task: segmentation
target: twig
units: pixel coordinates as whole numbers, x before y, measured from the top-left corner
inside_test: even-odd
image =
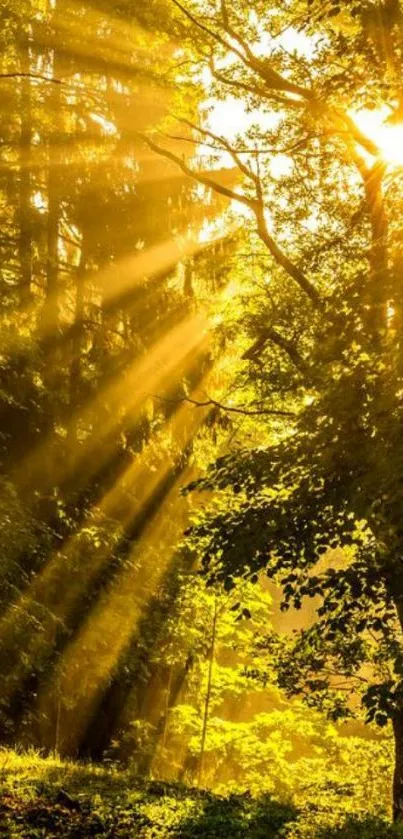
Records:
[[[63,79],[60,79],[43,75],[42,74],[27,72],[12,72],[8,73],[0,73],[0,79],[25,78],[44,81],[60,85],[64,83]]]
[[[240,414],[248,416],[269,415],[287,417],[295,417],[297,413],[278,409],[260,409],[252,410],[244,408],[224,405],[217,400],[210,397],[204,401],[200,401],[193,399],[190,397],[184,397],[177,399],[172,399],[156,394],[151,394],[152,398],[172,404],[188,403],[196,407],[210,407],[212,406],[224,411]]]

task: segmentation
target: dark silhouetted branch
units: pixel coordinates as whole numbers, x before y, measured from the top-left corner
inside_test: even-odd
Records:
[[[193,399],[190,397],[184,397],[177,399],[171,399],[163,397],[157,394],[153,394],[153,398],[173,404],[188,403],[198,408],[213,407],[226,412],[239,414],[247,416],[269,415],[289,418],[297,416],[295,412],[287,411],[279,409],[269,409],[265,408],[257,409],[250,409],[239,407],[225,405],[218,401],[210,397],[209,397],[204,401],[200,401]]]
[[[246,360],[253,360],[258,357],[265,348],[268,343],[273,343],[286,353],[294,365],[302,372],[307,371],[307,365],[305,361],[294,344],[282,335],[276,329],[269,327],[261,333],[248,350],[243,354],[242,358]]]

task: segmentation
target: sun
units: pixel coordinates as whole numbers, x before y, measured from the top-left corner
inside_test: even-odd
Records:
[[[378,146],[383,160],[392,166],[397,167],[403,166],[403,123],[394,124],[387,121],[390,114],[389,108],[383,108],[378,110],[373,110],[365,109],[351,114],[359,129]]]

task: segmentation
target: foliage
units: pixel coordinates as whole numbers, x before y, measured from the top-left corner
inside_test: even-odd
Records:
[[[240,327],[254,339],[243,357],[249,364],[247,375],[262,413],[290,408],[290,419],[280,438],[258,449],[244,448],[222,457],[196,487],[227,491],[222,509],[194,529],[196,550],[203,550],[205,571],[230,589],[238,577],[256,574],[262,567],[282,587],[284,608],[299,608],[306,597],[319,601],[317,621],[287,642],[267,639],[267,653],[277,659],[280,685],[338,717],[354,713],[359,693],[367,720],[383,725],[401,714],[400,539],[401,475],[401,407],[402,377],[399,328],[401,246],[397,222],[401,205],[401,170],[389,172],[380,148],[363,134],[351,117],[367,104],[372,79],[378,95],[371,107],[386,105],[398,120],[395,83],[400,59],[399,11],[379,23],[387,32],[391,72],[369,25],[370,4],[349,5],[339,21],[339,6],[320,16],[314,3],[304,16],[301,2],[265,11],[257,2],[251,15],[242,2],[233,10],[197,1],[181,9],[188,34],[211,49],[212,89],[217,97],[235,96],[262,116],[241,134],[222,137],[201,123],[194,129],[230,154],[244,177],[245,193],[230,195],[248,208],[261,242],[260,251],[269,263],[268,292],[240,310]],[[290,54],[280,35],[298,19],[297,32],[312,40],[312,48],[296,45]],[[315,571],[328,549],[352,547],[337,569],[330,562]],[[287,171],[274,174],[270,153],[277,154],[287,138]],[[269,104],[277,114],[269,130],[262,117]],[[390,176],[393,191],[383,198],[382,183]],[[176,159],[181,169],[200,181],[199,174]],[[202,24],[200,15],[209,8],[209,27]],[[267,28],[270,33],[268,44],[258,37]],[[256,146],[256,157],[239,149]],[[211,176],[209,183],[218,193],[222,188]],[[160,145],[161,154],[174,158]],[[279,351],[284,362],[279,371]]]
[[[106,769],[86,764],[63,762],[54,757],[42,758],[37,753],[19,754],[4,750],[1,754],[1,784],[0,825],[10,838],[20,836],[36,838],[42,835],[68,837],[83,835],[128,837],[135,835],[147,839],[158,836],[162,839],[189,839],[200,836],[227,839],[237,836],[247,839],[281,839],[321,838],[325,835],[337,839],[391,839],[400,836],[399,828],[390,826],[382,818],[363,811],[361,817],[351,816],[358,803],[342,785],[336,795],[329,790],[318,799],[313,788],[306,796],[303,809],[287,801],[263,794],[253,798],[249,793],[220,796],[208,791],[187,788],[182,785],[152,780],[148,782],[113,768]]]
[[[321,830],[318,834],[318,839],[324,839],[328,837],[331,839],[379,839],[392,839],[400,837],[402,832],[401,826],[397,825],[386,826],[382,821],[376,818],[370,818],[363,820],[354,817],[350,817],[343,826],[332,829]]]
[[[191,408],[177,419],[178,398],[194,393],[212,365],[213,351],[203,334],[188,327],[205,308],[204,297],[219,291],[227,279],[226,242],[199,244],[199,235],[211,216],[222,211],[222,202],[212,199],[207,207],[190,182],[164,161],[146,157],[131,127],[147,129],[165,116],[175,97],[175,75],[161,79],[175,51],[171,41],[173,21],[164,0],[148,3],[65,3],[26,2],[7,4],[2,17],[1,97],[8,105],[1,117],[1,235],[0,458],[3,477],[0,488],[1,607],[0,739],[100,756],[113,738],[117,722],[109,711],[103,731],[92,738],[90,718],[74,736],[72,720],[90,692],[107,705],[111,691],[125,693],[130,677],[136,684],[139,704],[150,672],[144,660],[160,628],[150,625],[138,643],[132,596],[127,584],[131,574],[138,591],[138,612],[153,598],[184,524],[188,502],[179,500],[176,509],[172,492],[182,472],[189,474],[198,433],[209,439],[204,415],[193,421]],[[182,80],[191,114],[201,94]],[[109,654],[118,623],[123,639],[113,661]],[[93,632],[86,618],[97,609],[104,628]],[[144,582],[146,563],[155,564],[155,576]],[[152,525],[155,535],[138,548],[145,530]],[[183,329],[193,352],[179,339]],[[178,357],[172,362],[167,348],[174,347]],[[152,394],[148,389],[151,371],[155,380]],[[126,579],[126,594],[121,598],[122,579]]]
[[[252,799],[245,790],[293,798],[311,816],[319,805],[328,828],[354,832],[345,798],[364,816],[358,830],[372,830],[363,801],[375,790],[373,762],[382,768],[382,801],[390,780],[391,751],[388,735],[349,739],[317,713],[318,709],[335,720],[360,714],[384,729],[392,719],[399,755],[403,750],[401,515],[402,485],[401,225],[402,169],[379,142],[359,127],[363,107],[379,113],[388,129],[401,123],[402,18],[399,2],[290,2],[178,0],[21,3],[8,4],[1,40],[0,86],[7,107],[2,117],[0,425],[1,496],[0,736],[72,755],[115,758],[143,777],[180,777],[234,793],[230,798],[183,792],[184,807],[178,812],[172,787],[150,786],[134,815],[124,794],[117,827],[111,805],[100,796],[86,809],[72,808],[68,830],[123,835],[131,818],[145,835],[261,835],[314,829],[302,820],[288,829],[289,804]],[[282,608],[304,612],[294,634],[274,615],[279,593],[259,577],[262,569],[282,592]],[[214,129],[214,113],[230,106],[240,118]],[[395,816],[403,800],[403,764],[395,775]],[[177,546],[192,509],[194,526],[182,552]],[[214,494],[211,505],[206,497],[178,493],[182,484]],[[34,832],[54,828],[30,808]],[[51,798],[57,827],[69,808]],[[309,709],[283,696],[303,695]],[[194,573],[202,565],[210,588]],[[214,463],[200,481],[198,469]]]
[[[191,545],[202,555],[206,575],[230,591],[240,577],[256,579],[262,568],[281,587],[284,611],[313,598],[317,618],[286,639],[270,634],[265,641],[270,668],[275,662],[279,684],[290,694],[300,694],[336,719],[356,714],[360,706],[366,720],[384,727],[391,719],[398,747],[394,790],[395,816],[402,812],[403,767],[399,765],[403,739],[401,518],[403,450],[402,446],[401,255],[402,163],[385,147],[382,132],[401,124],[402,12],[399,2],[327,4],[295,2],[274,5],[193,0],[175,4],[202,67],[208,65],[210,93],[220,101],[237,100],[245,115],[244,130],[212,130],[207,117],[193,126],[194,135],[231,157],[242,179],[242,190],[225,189],[211,170],[208,177],[181,159],[153,135],[148,146],[175,163],[184,173],[244,206],[258,239],[251,239],[260,263],[256,295],[246,295],[255,285],[246,277],[238,327],[249,347],[238,340],[250,396],[249,413],[285,418],[282,431],[259,447],[241,445],[219,459],[193,488],[226,492],[221,506],[213,503],[211,514],[191,531]],[[360,116],[366,108],[379,113],[381,126],[376,138],[360,126]],[[277,155],[285,156],[284,168],[276,166]]]

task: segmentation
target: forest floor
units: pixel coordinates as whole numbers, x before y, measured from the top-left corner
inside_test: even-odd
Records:
[[[43,758],[35,753],[21,754],[7,750],[0,750],[0,836],[9,839],[40,839],[47,837],[78,839],[86,837],[102,837],[106,839],[200,839],[300,839],[396,839],[403,839],[403,830],[391,827],[385,819],[364,814],[343,818],[343,824],[335,824],[334,813],[319,812],[313,801],[307,801],[305,807],[297,809],[290,803],[278,801],[266,795],[256,798],[246,793],[223,796],[177,784],[143,780],[112,768],[62,761],[54,757]]]

